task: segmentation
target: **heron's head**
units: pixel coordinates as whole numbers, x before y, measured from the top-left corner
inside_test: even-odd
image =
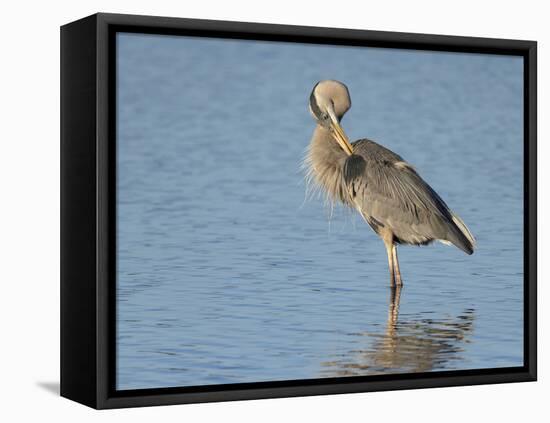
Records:
[[[319,125],[329,130],[335,140],[346,153],[352,154],[352,147],[345,133],[340,124],[341,119],[351,106],[351,101],[348,89],[343,83],[333,80],[324,80],[317,83],[312,90],[309,101],[310,112],[316,120]]]

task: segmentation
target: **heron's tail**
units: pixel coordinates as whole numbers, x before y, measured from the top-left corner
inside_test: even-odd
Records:
[[[452,219],[453,225],[452,229],[449,234],[449,241],[469,255],[471,255],[476,247],[476,243],[475,239],[464,222],[456,214],[452,213]]]

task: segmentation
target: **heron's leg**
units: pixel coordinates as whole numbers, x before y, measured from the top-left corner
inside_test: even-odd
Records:
[[[384,241],[388,257],[388,261],[390,274],[390,285],[392,288],[395,287],[395,274],[394,267],[393,254],[392,250],[393,248],[393,244],[390,240],[389,243],[385,238]]]
[[[403,285],[399,264],[397,253],[397,246],[393,244],[392,247],[392,257],[394,268],[395,278],[395,282],[397,286],[401,286]]]

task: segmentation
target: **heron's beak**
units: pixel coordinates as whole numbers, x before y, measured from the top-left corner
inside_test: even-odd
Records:
[[[350,143],[348,138],[335,115],[332,111],[329,110],[329,115],[331,120],[330,127],[331,132],[333,136],[343,150],[346,154],[351,155],[353,154],[353,148]]]

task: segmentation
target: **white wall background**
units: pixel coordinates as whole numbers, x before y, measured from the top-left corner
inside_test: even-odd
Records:
[[[59,26],[98,11],[338,27],[538,40],[539,47],[539,240],[550,238],[550,228],[546,221],[550,205],[545,183],[550,183],[550,169],[544,165],[550,154],[548,143],[550,106],[548,94],[550,69],[550,31],[544,1],[476,1],[444,2],[435,0],[395,1],[318,0],[308,3],[291,0],[247,1],[243,0],[178,2],[165,0],[77,1],[21,1],[2,4],[0,84],[1,124],[0,138],[1,248],[0,281],[3,293],[0,308],[1,317],[0,384],[2,403],[0,414],[2,421],[26,421],[32,419],[85,422],[100,419],[107,421],[227,421],[231,422],[352,421],[462,422],[467,421],[540,421],[548,417],[548,367],[544,355],[548,348],[548,338],[542,331],[548,328],[550,306],[546,294],[548,244],[539,241],[539,382],[531,383],[360,394],[164,407],[96,412],[55,395],[59,378],[59,71]]]

